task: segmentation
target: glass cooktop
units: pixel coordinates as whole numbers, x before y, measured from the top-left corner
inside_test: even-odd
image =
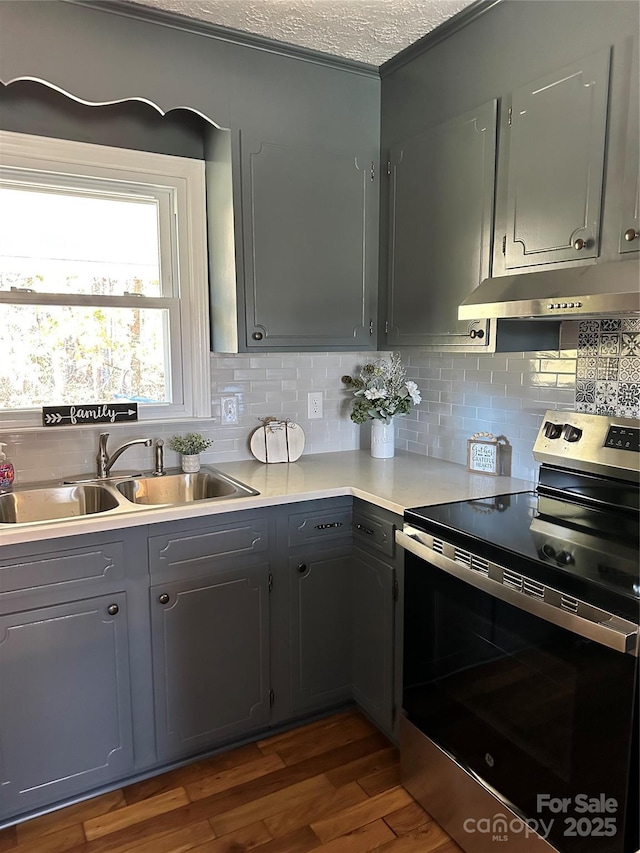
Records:
[[[613,511],[607,507],[588,507],[534,491],[528,491],[487,498],[421,507],[405,511],[406,522],[455,546],[598,606],[603,606],[637,620],[640,595],[640,570],[638,566],[639,524],[635,509]]]

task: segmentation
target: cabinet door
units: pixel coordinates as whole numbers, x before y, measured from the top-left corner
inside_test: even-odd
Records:
[[[394,590],[395,572],[394,567],[361,548],[355,548],[352,570],[353,574],[353,698],[377,724],[388,733],[392,732],[394,711],[394,619],[395,609]]]
[[[487,321],[471,322],[457,320],[458,305],[490,272],[496,141],[496,101],[490,101],[479,108],[429,130],[394,147],[391,152],[389,285],[387,343],[391,345],[487,346]]]
[[[373,342],[370,329],[373,289],[376,285],[376,252],[377,184],[372,181],[371,162],[358,154],[315,148],[305,148],[245,138],[242,143],[243,228],[245,281],[246,344],[249,349],[284,348],[371,347]]]
[[[331,551],[299,557],[289,556],[289,579],[292,704],[294,714],[316,710],[350,700],[351,694],[351,559],[349,551]]]
[[[639,53],[638,40],[635,39],[633,58],[631,69],[627,136],[621,206],[619,249],[620,253],[638,252],[640,248],[640,186],[639,163],[640,156],[639,87]]]
[[[0,818],[94,788],[131,773],[133,766],[132,728],[127,633],[126,596],[120,593],[0,617],[0,768],[3,807]]]
[[[269,564],[263,563],[252,567],[218,572],[201,579],[160,584],[151,588],[152,646],[158,756],[161,760],[185,756],[267,725],[269,720],[269,658],[268,647],[269,625]]]
[[[600,242],[600,219],[607,112],[610,50],[606,49],[548,75],[514,91],[512,98],[507,201],[506,269],[598,257]]]

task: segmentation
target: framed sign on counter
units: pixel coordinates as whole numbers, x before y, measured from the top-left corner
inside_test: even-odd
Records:
[[[502,472],[501,456],[504,444],[497,437],[489,433],[478,433],[467,441],[467,470],[474,473],[482,473],[497,476]]]

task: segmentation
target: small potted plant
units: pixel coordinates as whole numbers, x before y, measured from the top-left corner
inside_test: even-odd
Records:
[[[181,464],[182,470],[186,473],[194,473],[200,470],[200,459],[199,454],[211,446],[214,441],[204,438],[200,433],[190,433],[185,436],[174,436],[170,442],[170,448],[175,451],[181,454]]]

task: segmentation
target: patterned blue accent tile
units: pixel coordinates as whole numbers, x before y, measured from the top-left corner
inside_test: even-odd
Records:
[[[611,332],[618,331],[621,327],[621,319],[604,319],[600,321],[600,326],[601,332]]]
[[[591,356],[589,357],[578,357],[577,360],[576,377],[579,379],[594,379],[598,378],[597,372],[598,364],[598,358]]]
[[[618,381],[619,377],[619,361],[618,357],[602,356],[597,358],[597,379],[602,380],[609,380]]]
[[[618,389],[617,409],[616,414],[626,417],[639,417],[640,413],[640,385],[628,383],[620,383]]]
[[[584,320],[579,322],[578,330],[580,334],[589,333],[598,333],[600,329],[599,321],[591,320]]]
[[[634,332],[623,332],[621,336],[621,356],[633,356],[640,357],[640,333]]]
[[[576,359],[575,409],[582,412],[631,417],[638,417],[640,409],[640,317],[604,318],[600,320],[583,320],[578,323],[578,335]]]
[[[578,356],[586,356],[597,355],[599,338],[598,332],[587,331],[578,333]]]
[[[640,358],[630,356],[626,356],[619,359],[619,381],[627,383],[640,383]]]
[[[597,413],[608,414],[615,414],[618,395],[618,381],[597,380],[595,384],[595,401]]]
[[[577,406],[579,411],[595,412],[596,392],[596,382],[593,380],[577,380],[576,385],[576,392],[575,397]]]
[[[620,348],[620,338],[618,334],[601,334],[599,340],[599,354],[603,356],[613,356],[618,355]]]
[[[636,317],[631,318],[626,318],[622,319],[621,327],[623,331],[640,331],[640,318]]]

